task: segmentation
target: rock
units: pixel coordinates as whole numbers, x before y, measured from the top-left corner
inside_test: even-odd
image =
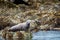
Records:
[[[28,2],[23,1],[25,0],[10,0],[10,2],[11,2],[18,5],[18,4],[22,4],[29,5]]]
[[[9,31],[6,35],[6,40],[13,40],[13,34],[10,32]]]
[[[19,31],[18,31],[14,34],[13,38],[16,40],[16,39],[18,40],[21,39],[19,40],[24,40],[24,34],[23,34]]]

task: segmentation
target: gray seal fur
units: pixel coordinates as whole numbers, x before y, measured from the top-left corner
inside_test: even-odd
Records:
[[[9,27],[9,31],[18,31],[22,30],[27,31],[28,30],[30,26],[30,22],[35,22],[32,20],[27,20],[26,22],[20,23],[16,25],[11,27],[10,29]]]

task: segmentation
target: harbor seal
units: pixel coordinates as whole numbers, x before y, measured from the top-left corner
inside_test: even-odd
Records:
[[[22,30],[23,31],[27,31],[29,29],[31,21],[32,22],[36,22],[33,20],[27,20],[26,22],[20,23],[16,25],[11,27],[12,28],[7,29],[10,31],[18,31]]]

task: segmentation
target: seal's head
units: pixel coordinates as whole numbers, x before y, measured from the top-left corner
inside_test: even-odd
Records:
[[[36,22],[33,20],[27,20],[26,23],[30,24],[32,22]]]

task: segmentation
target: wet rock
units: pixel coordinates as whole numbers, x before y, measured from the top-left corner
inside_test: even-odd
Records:
[[[9,31],[6,35],[6,40],[13,40],[13,34],[10,32]]]
[[[24,34],[23,34],[19,31],[18,31],[14,34],[13,39],[14,37],[14,40],[18,39],[17,40],[21,39],[19,40],[24,40]]]
[[[13,37],[14,40],[21,40],[19,39],[24,40],[29,40],[33,37],[30,36],[33,35],[29,33],[24,31],[19,31],[15,32],[15,33]]]
[[[5,40],[6,38],[6,31],[3,31],[2,34],[2,36]]]

